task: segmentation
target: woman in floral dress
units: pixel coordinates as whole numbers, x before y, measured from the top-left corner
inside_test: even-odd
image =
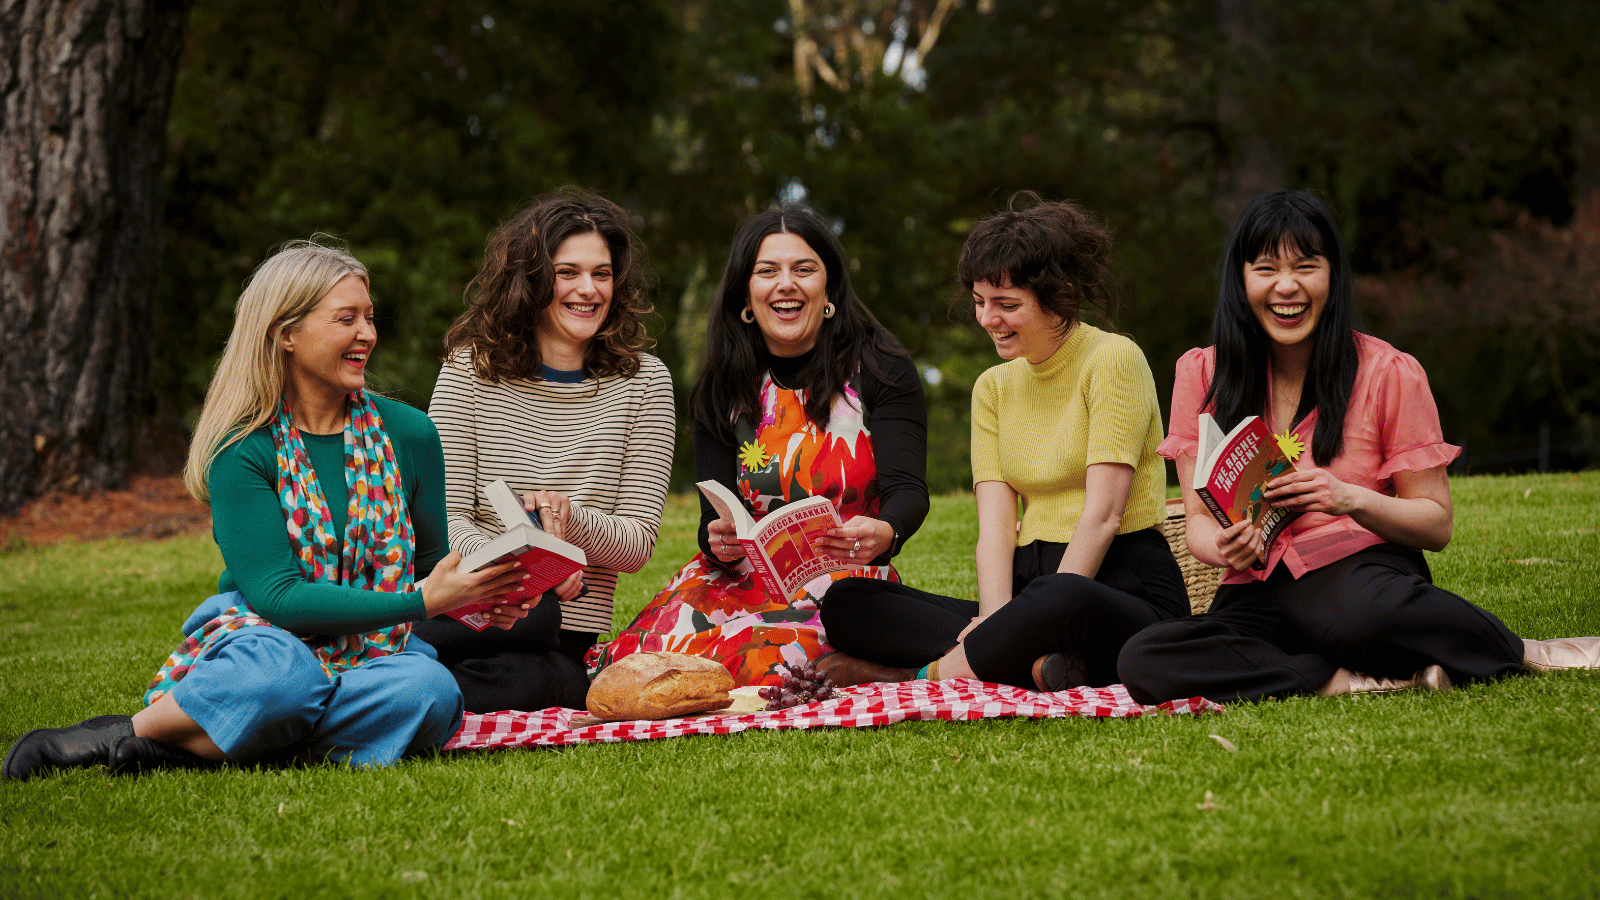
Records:
[[[891,561],[926,516],[926,412],[920,382],[910,357],[855,296],[841,245],[824,223],[810,211],[788,206],[748,218],[737,231],[708,326],[706,357],[693,391],[697,480],[718,480],[737,493],[757,520],[794,501],[822,495],[834,503],[844,524],[823,538],[829,553],[842,560],[859,560],[860,568],[817,578],[792,598],[767,595],[733,535],[733,526],[703,501],[698,552],[614,641],[594,647],[588,657],[591,673],[635,651],[667,650],[702,656],[723,663],[740,685],[774,683],[776,665],[815,659],[830,651],[817,608],[831,582],[852,575],[899,581]]]

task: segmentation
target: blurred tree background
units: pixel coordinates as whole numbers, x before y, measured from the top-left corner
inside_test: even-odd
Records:
[[[1129,0],[542,0],[391,4],[362,0],[196,0],[168,124],[165,231],[151,389],[153,430],[181,451],[249,271],[279,242],[320,232],[339,237],[372,268],[381,339],[372,377],[378,387],[425,408],[448,324],[458,312],[488,231],[522,202],[567,182],[601,190],[635,212],[658,276],[656,347],[686,397],[701,350],[704,314],[738,219],[782,200],[803,199],[838,224],[861,296],[912,352],[925,376],[931,415],[930,483],[937,491],[967,486],[967,402],[976,375],[996,361],[952,279],[964,231],[1020,189],[1076,200],[1105,218],[1117,241],[1124,305],[1115,326],[1143,346],[1165,399],[1177,356],[1207,341],[1217,259],[1231,214],[1261,188],[1309,187],[1333,202],[1355,253],[1365,328],[1418,356],[1430,374],[1449,437],[1479,461],[1537,445],[1543,429],[1558,467],[1600,461],[1600,205],[1599,7],[1584,0],[1299,0],[1292,2]],[[688,439],[677,450],[680,479],[693,469]]]

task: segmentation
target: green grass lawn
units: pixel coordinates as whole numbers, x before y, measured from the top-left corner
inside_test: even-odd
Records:
[[[1003,720],[739,735],[420,759],[381,772],[333,768],[164,773],[125,779],[85,770],[0,786],[0,897],[588,897],[635,896],[822,897],[1595,897],[1600,890],[1600,673],[1569,673],[1470,686],[1441,696],[1399,694],[1232,705],[1225,714],[1128,720]],[[147,544],[104,543],[23,550],[0,557],[0,743],[34,727],[72,723],[97,713],[133,712],[146,681],[178,639],[177,624],[214,585],[220,560],[210,541],[194,538]],[[1455,479],[1456,537],[1448,551],[1432,558],[1436,580],[1488,608],[1527,638],[1600,632],[1600,474]],[[909,584],[971,596],[971,497],[942,497],[901,561]],[[692,552],[691,506],[675,498],[652,565],[623,581],[617,617],[623,624]]]

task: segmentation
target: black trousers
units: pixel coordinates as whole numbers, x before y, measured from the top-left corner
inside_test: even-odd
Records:
[[[1153,625],[1132,638],[1123,649],[1117,668],[1134,699],[1147,704],[1199,695],[1217,701],[1257,699],[1318,691],[1340,667],[1378,677],[1405,678],[1432,664],[1440,664],[1454,682],[1493,679],[1522,670],[1522,642],[1492,614],[1433,584],[1428,566],[1420,551],[1391,544],[1370,547],[1295,579],[1281,565],[1265,581],[1222,586],[1208,614]]]
[[[971,669],[981,680],[1034,689],[1031,670],[1036,658],[1054,652],[1083,653],[1091,686],[1115,684],[1117,655],[1127,639],[1149,625],[1190,612],[1181,571],[1162,534],[1154,528],[1114,537],[1095,579],[1055,573],[1067,545],[1040,541],[1016,549],[1013,558],[1013,599],[978,626],[962,642]],[[978,614],[978,604],[875,579],[851,578],[838,581],[824,595],[820,614],[830,644],[842,652],[886,665],[919,668],[945,655],[957,645],[956,637]]]
[[[561,629],[561,605],[553,592],[547,592],[539,604],[507,631],[493,627],[477,632],[445,615],[414,624],[412,632],[433,646],[461,689],[467,712],[484,713],[508,710],[534,711],[554,706],[583,709],[589,682],[582,659],[597,635]]]

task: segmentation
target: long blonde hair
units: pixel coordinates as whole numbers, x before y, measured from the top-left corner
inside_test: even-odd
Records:
[[[288,369],[287,355],[277,339],[287,329],[295,328],[309,311],[343,278],[352,274],[371,286],[366,267],[345,251],[316,242],[321,235],[314,235],[312,240],[287,242],[253,272],[236,305],[233,329],[210,384],[191,443],[184,472],[185,486],[200,502],[209,502],[209,469],[220,452],[255,429],[267,424],[278,412],[285,390]]]

